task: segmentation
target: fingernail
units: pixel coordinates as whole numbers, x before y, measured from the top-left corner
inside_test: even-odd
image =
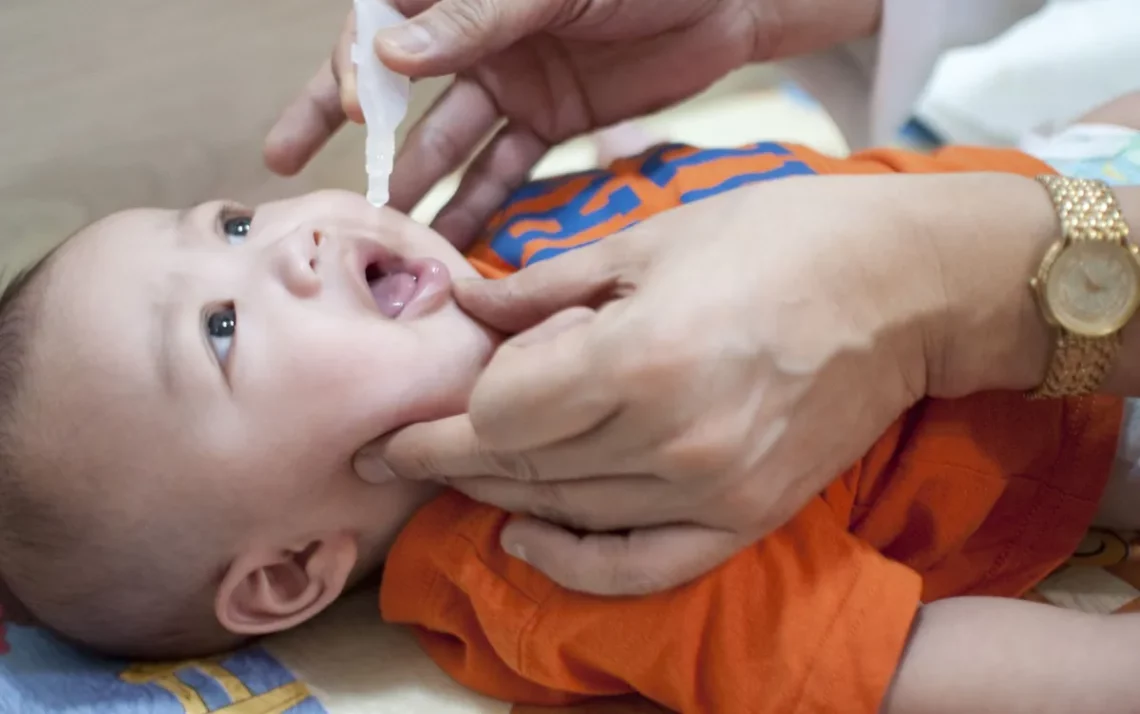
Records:
[[[508,553],[517,559],[525,563],[527,560],[525,548],[520,544],[514,544],[508,548]]]
[[[419,23],[408,23],[401,26],[380,32],[377,37],[377,41],[390,47],[401,53],[414,55],[422,53],[429,48],[432,38],[430,32]]]
[[[366,482],[372,484],[382,484],[396,480],[396,473],[380,458],[362,451],[354,460],[354,469],[359,477]]]

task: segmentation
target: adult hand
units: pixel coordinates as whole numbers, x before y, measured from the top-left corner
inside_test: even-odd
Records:
[[[506,121],[467,170],[456,194],[432,225],[459,246],[469,240],[551,146],[574,136],[661,108],[695,94],[730,71],[749,62],[800,52],[873,31],[882,0],[488,0],[393,0],[393,4],[413,21],[379,34],[374,48],[390,68],[416,78],[458,73],[454,83],[410,132],[396,160],[391,186],[391,206],[408,212],[436,182],[461,166],[498,122]],[[300,170],[347,119],[363,122],[356,95],[350,51],[355,23],[351,15],[332,55],[269,133],[265,148],[266,163],[279,174],[293,174]]]
[[[633,594],[667,588],[703,573],[782,523],[862,454],[903,410],[924,395],[954,396],[993,386],[1031,386],[1045,360],[1014,359],[1015,376],[984,373],[1015,353],[1004,339],[1025,338],[1021,323],[1036,320],[1028,289],[1008,275],[1029,274],[1039,247],[994,240],[999,222],[1028,201],[1038,223],[1018,231],[1048,237],[1053,229],[1047,200],[1034,182],[1017,177],[977,175],[796,178],[749,187],[661,214],[623,233],[499,280],[457,285],[457,297],[469,312],[507,333],[520,333],[496,353],[473,391],[468,414],[406,428],[362,451],[355,468],[368,481],[398,477],[441,481],[479,500],[538,517],[514,522],[502,533],[503,546],[567,587],[602,594]],[[937,230],[964,251],[986,245],[988,262],[951,273],[930,231]],[[960,318],[986,336],[949,361],[944,336]],[[972,291],[979,284],[999,285],[1007,292],[980,301]],[[592,531],[580,537],[555,523]],[[1040,353],[1048,353],[1042,328]]]

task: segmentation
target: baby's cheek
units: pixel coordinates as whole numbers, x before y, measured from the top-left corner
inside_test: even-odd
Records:
[[[267,356],[259,374],[251,375],[249,405],[255,407],[261,421],[272,423],[276,438],[349,458],[362,444],[409,423],[436,419],[464,412],[473,382],[492,349],[490,336],[452,304],[425,320],[405,323],[391,322],[369,316],[334,316],[308,323],[304,331],[294,324],[287,342]]]

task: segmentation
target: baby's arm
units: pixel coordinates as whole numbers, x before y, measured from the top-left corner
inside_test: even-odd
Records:
[[[1140,92],[1134,92],[1114,99],[1082,116],[1075,123],[1107,124],[1140,130]]]
[[[904,656],[883,706],[882,714],[1028,714],[1135,713],[1140,705],[1140,614],[1098,616],[1025,601],[976,597],[953,598],[924,606],[916,619]]]

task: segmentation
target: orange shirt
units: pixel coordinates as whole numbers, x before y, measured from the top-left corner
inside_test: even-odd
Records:
[[[588,697],[637,692],[674,710],[715,714],[817,712],[843,701],[845,713],[876,712],[894,673],[919,602],[961,594],[1018,595],[1043,578],[1073,551],[1095,512],[1115,451],[1122,405],[1109,397],[1031,403],[1017,394],[984,394],[956,401],[924,401],[901,417],[862,459],[813,500],[790,523],[705,576],[679,589],[640,598],[606,599],[564,591],[535,570],[501,552],[497,536],[511,515],[449,492],[417,512],[390,553],[381,594],[382,613],[389,621],[413,625],[426,652],[457,681],[490,696],[521,703],[562,704]],[[702,151],[686,147],[662,147],[610,168],[527,186],[496,218],[470,257],[491,277],[590,242],[668,208],[746,183],[800,174],[1000,170],[1030,175],[1049,171],[1042,163],[1016,152],[948,149],[932,157],[880,150],[841,160],[782,144],[759,144],[734,150]]]

